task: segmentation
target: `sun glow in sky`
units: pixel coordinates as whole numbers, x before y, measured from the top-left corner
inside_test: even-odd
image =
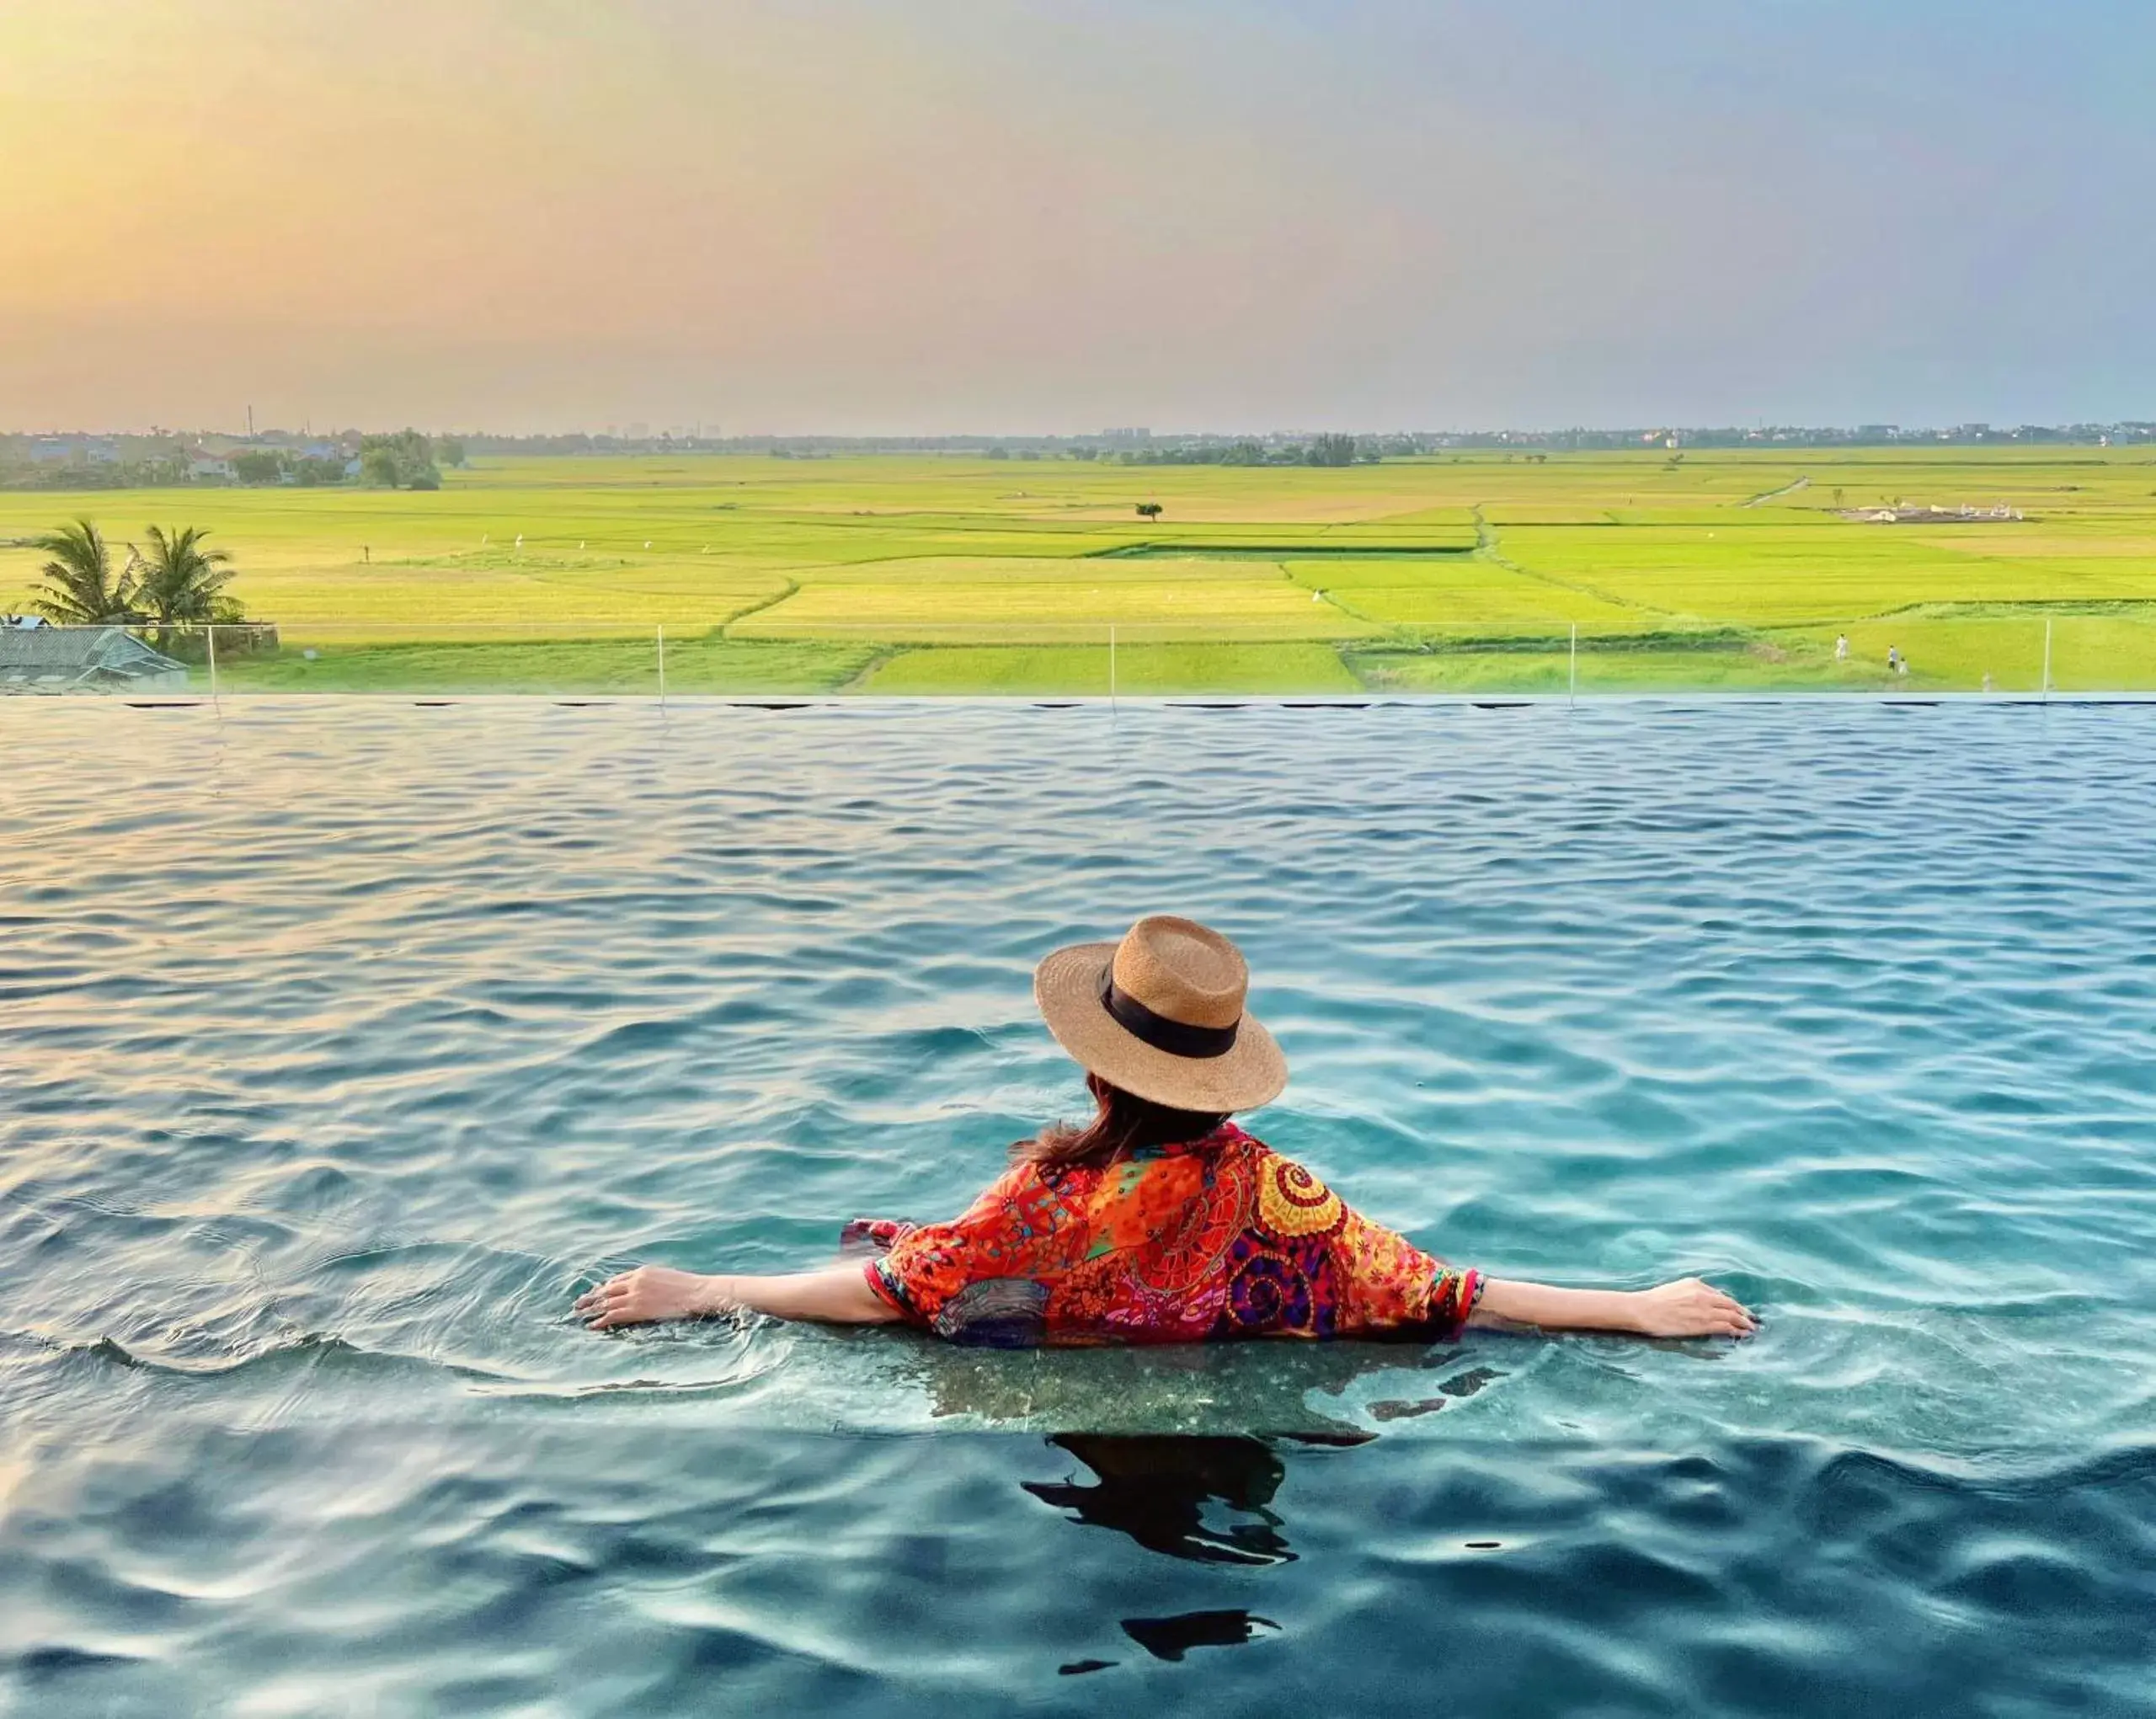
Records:
[[[1226,429],[2155,417],[2156,8],[2066,0],[2041,8],[1999,0],[1662,0],[1653,7],[1518,0],[0,0],[0,429],[238,424],[476,426],[507,430],[701,424],[725,431],[1089,430],[1109,423]]]

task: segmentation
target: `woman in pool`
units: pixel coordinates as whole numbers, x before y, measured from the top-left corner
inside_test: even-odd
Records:
[[[1035,996],[1052,1033],[1086,1070],[1097,1113],[1083,1129],[1056,1125],[1012,1148],[1012,1165],[954,1221],[926,1225],[857,1220],[844,1236],[871,1256],[808,1273],[773,1276],[702,1275],[665,1267],[643,1266],[588,1291],[574,1305],[593,1329],[750,1311],[787,1319],[847,1324],[910,1322],[955,1341],[1002,1346],[1187,1342],[1246,1337],[1452,1338],[1470,1324],[1600,1330],[1664,1337],[1744,1337],[1754,1321],[1734,1300],[1696,1279],[1632,1292],[1556,1288],[1449,1266],[1356,1213],[1306,1168],[1275,1153],[1229,1118],[1275,1098],[1287,1082],[1286,1062],[1269,1033],[1243,1012],[1248,977],[1242,955],[1225,937],[1184,918],[1143,918],[1122,941],[1055,951],[1036,970]]]

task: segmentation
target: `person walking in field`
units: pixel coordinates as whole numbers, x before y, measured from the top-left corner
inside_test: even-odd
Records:
[[[1035,970],[1035,998],[1052,1034],[1085,1069],[1095,1113],[1083,1127],[1054,1124],[1011,1147],[1010,1166],[958,1217],[939,1224],[857,1219],[841,1236],[860,1257],[816,1270],[776,1276],[709,1275],[647,1264],[589,1289],[574,1305],[592,1330],[739,1312],[838,1324],[910,1323],[957,1343],[1000,1347],[1202,1342],[1246,1337],[1451,1339],[1479,1325],[1608,1331],[1668,1338],[1749,1336],[1756,1322],[1731,1296],[1694,1278],[1638,1291],[1567,1289],[1492,1276],[1439,1259],[1358,1213],[1311,1170],[1274,1151],[1230,1118],[1277,1097],[1289,1078],[1285,1059],[1270,1033],[1246,1012],[1247,968],[1229,938],[1191,920],[1157,915],[1139,920],[1122,939],[1055,950]]]

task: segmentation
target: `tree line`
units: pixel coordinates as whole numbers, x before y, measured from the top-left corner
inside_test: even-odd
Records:
[[[463,443],[455,437],[431,437],[409,428],[395,433],[362,435],[360,441],[358,479],[365,486],[437,491],[441,486],[440,467],[463,467],[467,458]],[[234,478],[246,485],[292,483],[302,487],[341,483],[346,480],[346,462],[341,457],[312,456],[281,449],[251,450],[232,456]]]
[[[440,488],[442,467],[462,467],[468,458],[463,440],[451,436],[430,437],[414,430],[359,436],[357,473],[348,472],[347,442],[323,454],[289,447],[254,446],[228,456],[232,479],[243,486],[336,487],[354,480],[370,487],[430,490]],[[185,486],[195,483],[195,457],[184,447],[171,447],[137,459],[22,466],[10,464],[5,439],[0,437],[0,488],[93,489]]]
[[[360,446],[360,482],[370,486],[437,491],[442,483],[437,462],[461,467],[467,458],[462,444],[453,437],[433,438],[409,428],[392,434],[363,436]]]
[[[310,456],[279,449],[248,451],[234,456],[232,460],[235,479],[245,485],[280,484],[289,481],[301,487],[326,487],[342,484],[346,479],[346,461],[336,456]]]
[[[1180,442],[1163,446],[1124,451],[1117,456],[1118,463],[1139,466],[1213,465],[1229,467],[1269,467],[1295,466],[1342,467],[1357,463],[1379,463],[1389,450],[1380,439],[1330,433],[1317,435],[1303,442],[1269,446],[1254,440]]]

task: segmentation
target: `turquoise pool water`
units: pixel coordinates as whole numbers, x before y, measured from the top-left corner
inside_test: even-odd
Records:
[[[339,701],[298,708],[8,705],[0,717],[0,1696],[41,1713],[1190,1711],[1336,1713],[1405,1703],[1493,1712],[2156,1711],[2156,709],[1749,706],[1322,709],[398,706]],[[946,1213],[995,1170],[1004,1145],[1082,1097],[1029,1003],[1035,956],[1158,908],[1211,918],[1242,940],[1295,1079],[1254,1129],[1431,1248],[1497,1272],[1633,1284],[1700,1271],[1762,1310],[1763,1334],[1740,1348],[1481,1336],[1439,1350],[1270,1346],[1179,1353],[968,1354],[901,1334],[712,1325],[593,1337],[566,1316],[576,1287],[635,1259],[771,1269],[822,1259],[847,1216]]]

